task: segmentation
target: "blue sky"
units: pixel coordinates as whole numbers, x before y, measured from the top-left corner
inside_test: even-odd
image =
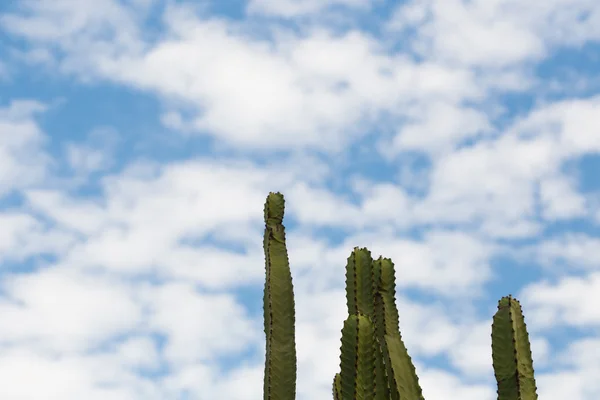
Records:
[[[264,355],[262,301],[264,277],[262,242],[264,200],[271,190],[286,195],[285,223],[296,300],[297,399],[330,399],[332,378],[339,368],[340,331],[345,317],[344,266],[353,246],[363,246],[395,261],[400,327],[427,399],[495,400],[490,338],[492,317],[501,296],[511,293],[521,301],[530,333],[539,397],[545,400],[591,400],[600,397],[600,308],[600,60],[600,3],[594,0],[553,0],[525,3],[512,0],[419,0],[406,2],[354,0],[203,1],[115,0],[12,0],[0,2],[0,377],[0,398],[28,400],[139,399],[249,400],[262,398]]]

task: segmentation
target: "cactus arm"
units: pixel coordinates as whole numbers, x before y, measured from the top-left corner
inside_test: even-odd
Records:
[[[375,334],[375,395],[377,400],[390,400],[390,386],[385,364],[384,363],[384,359],[379,341]]]
[[[520,303],[509,295],[501,299],[498,304],[498,309],[493,319],[492,330],[492,350],[493,366],[498,387],[498,400],[537,400],[536,386],[535,382],[532,357],[528,335]]]
[[[341,389],[341,375],[340,373],[336,373],[333,383],[333,399],[336,400],[342,400]]]
[[[384,258],[380,257],[378,265],[380,271],[379,274],[378,290],[381,295],[384,307],[385,317],[385,329],[386,333],[399,332],[399,317],[397,308],[395,302],[395,271],[393,262],[388,258]]]
[[[355,247],[347,261],[346,272],[346,292],[348,311],[348,315],[355,315],[361,313],[371,318],[374,312],[373,305],[373,278],[371,253],[365,248],[361,248]]]
[[[281,193],[270,193],[267,198],[264,210],[265,225],[264,244],[266,275],[264,294],[264,327],[266,338],[266,350],[264,380],[264,400],[294,400],[296,393],[296,364],[295,333],[295,315],[292,279],[285,242],[285,230],[282,224],[284,211],[284,199]]]
[[[393,372],[393,381],[398,392],[400,400],[423,400],[422,390],[419,384],[415,368],[399,333],[397,332],[394,334],[385,334],[385,342],[387,345],[389,357],[385,362],[391,364]]]
[[[390,392],[390,399],[395,400],[422,400],[423,396],[414,365],[403,342],[399,329],[399,321],[398,312],[395,302],[395,271],[393,262],[388,258],[380,258],[373,263],[374,274],[379,277],[377,293],[375,297],[376,319],[379,326],[377,330],[386,367]]]
[[[375,390],[374,395],[385,400],[422,400],[423,398],[414,366],[401,338],[398,326],[398,313],[395,303],[395,281],[394,266],[390,259],[380,257],[376,260],[372,260],[371,253],[365,248],[355,247],[347,261],[346,270],[346,295],[349,316],[361,316],[367,319],[373,326],[373,341],[375,348],[375,374],[374,378]],[[349,387],[344,387],[345,377],[344,370],[342,366],[342,393],[345,400],[349,394]],[[347,358],[341,362],[350,362]],[[392,346],[393,351],[389,350],[388,346]]]
[[[379,280],[379,270],[373,267],[374,262],[368,249],[355,247],[348,260],[346,269],[347,277],[346,293],[349,315],[364,315],[372,323],[375,330],[374,334],[375,356],[375,382],[376,396],[388,400],[389,398],[389,390],[387,377],[382,352],[376,331],[380,331],[383,335],[383,323],[377,320],[375,312],[375,296],[377,293],[377,284]]]
[[[376,374],[375,365],[376,346],[373,326],[369,318],[362,314],[356,314],[348,317],[344,323],[342,333],[340,365],[341,369],[341,393],[343,399],[362,400],[374,400],[376,392]],[[380,395],[378,399],[384,399]]]
[[[382,259],[380,256],[379,259],[373,261],[373,275],[376,288],[374,296],[374,315],[375,333],[379,347],[378,358],[379,356],[384,367],[384,371],[386,382],[385,388],[384,388],[386,399],[395,400],[399,400],[400,398],[395,382],[393,379],[393,371],[391,362],[383,360],[389,360],[389,354],[385,338],[387,318],[386,318],[382,294],[378,288],[381,278],[381,267]]]

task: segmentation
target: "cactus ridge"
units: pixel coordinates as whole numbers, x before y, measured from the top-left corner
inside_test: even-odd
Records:
[[[368,248],[355,247],[347,259],[346,268],[346,299],[348,314],[341,331],[340,372],[335,374],[332,384],[332,396],[334,400],[424,400],[415,367],[403,341],[399,328],[399,316],[395,301],[395,268],[391,259],[380,256],[374,261]],[[264,381],[264,400],[294,400],[296,393],[295,312],[292,280],[285,240],[285,230],[283,225],[284,199],[282,194],[270,192],[264,207],[265,232],[263,241],[266,275],[263,301],[266,350]],[[498,301],[498,309],[493,318],[492,331],[492,353],[494,373],[497,383],[498,400],[537,400],[532,357],[529,339],[520,303],[510,295]]]

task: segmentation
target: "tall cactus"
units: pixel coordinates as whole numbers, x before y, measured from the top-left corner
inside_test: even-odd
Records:
[[[498,304],[498,309],[493,318],[492,331],[492,346],[493,366],[498,388],[498,400],[537,400],[536,386],[534,377],[533,362],[528,335],[520,303],[510,295],[501,299]]]
[[[294,400],[296,393],[296,360],[295,337],[295,315],[292,279],[285,242],[285,230],[282,224],[284,212],[284,196],[279,193],[269,193],[264,209],[265,230],[263,243],[265,258],[266,276],[264,292],[264,329],[266,337],[266,352],[264,382],[264,400]]]
[[[414,366],[401,337],[398,321],[398,313],[395,303],[395,276],[394,265],[390,259],[380,257],[374,261],[368,249],[355,247],[347,261],[346,270],[346,296],[348,316],[343,325],[341,342],[340,371],[334,376],[332,392],[334,400],[424,400]],[[264,329],[266,336],[266,352],[264,382],[264,400],[294,400],[296,393],[295,315],[292,279],[285,242],[285,230],[282,224],[284,212],[284,199],[282,194],[271,192],[267,198],[264,210],[265,227],[264,242],[266,277],[264,292]],[[493,365],[498,387],[498,400],[537,400],[531,351],[525,323],[519,302],[510,296],[500,299],[492,326],[492,343]]]

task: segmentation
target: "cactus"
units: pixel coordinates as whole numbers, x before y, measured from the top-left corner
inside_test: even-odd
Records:
[[[333,400],[424,400],[415,368],[404,344],[399,329],[398,313],[395,303],[395,274],[393,261],[385,257],[373,260],[368,249],[355,247],[347,260],[346,271],[346,296],[348,316],[343,325],[340,352],[340,372],[334,375],[332,390]],[[296,393],[296,359],[294,326],[295,320],[293,288],[285,241],[285,232],[282,223],[284,211],[284,199],[282,194],[271,192],[267,198],[264,211],[265,223],[264,246],[266,269],[266,277],[264,295],[264,317],[266,340],[266,353],[264,383],[264,400],[293,400]],[[530,345],[519,301],[509,296],[500,300],[492,325],[492,343],[493,365],[498,387],[498,400],[537,400]]]
[[[492,350],[493,364],[498,390],[498,400],[536,400],[537,396],[534,375],[532,357],[528,335],[520,303],[510,295],[501,299],[498,304],[498,309],[493,318],[492,333]]]
[[[423,400],[422,393],[414,367],[402,340],[398,327],[398,313],[395,304],[395,281],[394,266],[390,259],[373,260],[368,249],[356,247],[348,259],[346,269],[346,294],[349,318],[345,321],[342,333],[341,362],[341,398],[346,399],[362,399]],[[357,363],[349,366],[349,360],[356,359],[374,357],[372,369],[363,368]],[[353,325],[359,320],[363,325],[356,335],[347,325]],[[370,356],[360,350],[364,341],[364,346],[370,346]]]
[[[266,354],[264,380],[264,400],[294,400],[296,393],[296,360],[295,337],[295,314],[292,279],[285,242],[285,230],[282,224],[284,209],[284,199],[281,193],[270,193],[265,204],[264,211],[265,228],[263,245],[265,257],[266,276],[264,292],[264,330],[266,337]]]

